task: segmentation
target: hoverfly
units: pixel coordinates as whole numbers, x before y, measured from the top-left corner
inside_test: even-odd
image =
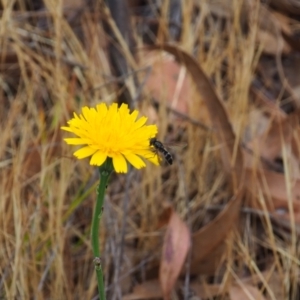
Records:
[[[152,146],[154,148],[156,152],[160,152],[162,154],[169,165],[172,165],[173,161],[173,158],[171,154],[165,148],[162,142],[159,141],[155,138],[151,138],[149,142],[150,146]]]

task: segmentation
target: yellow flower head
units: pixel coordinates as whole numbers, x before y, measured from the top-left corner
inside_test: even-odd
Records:
[[[95,108],[83,107],[82,112],[79,116],[75,113],[73,118],[68,122],[68,127],[61,127],[61,129],[74,133],[77,137],[64,139],[68,145],[83,145],[85,146],[73,153],[78,159],[82,159],[91,156],[90,163],[92,165],[100,166],[105,162],[108,157],[112,158],[114,168],[117,173],[127,173],[127,164],[126,160],[138,169],[145,167],[145,161],[141,158],[145,158],[157,165],[160,163],[158,157],[153,151],[153,147],[150,147],[149,140],[157,134],[157,125],[145,125],[147,118],[143,117],[137,119],[138,111],[134,110],[131,114],[127,105],[123,103],[119,108],[115,102],[107,108],[106,103],[100,103]]]

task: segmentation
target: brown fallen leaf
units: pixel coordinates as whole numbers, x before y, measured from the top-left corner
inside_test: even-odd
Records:
[[[285,39],[294,50],[299,51],[300,49],[300,44],[298,36],[299,35],[298,20],[285,14],[284,11],[273,11],[272,13],[275,18],[276,18],[277,22],[281,29],[282,33],[282,34]],[[286,0],[283,1],[287,4]]]
[[[242,286],[233,285],[229,290],[229,295],[231,300],[264,300],[266,299],[262,294],[256,287],[250,285],[244,284],[240,285]]]
[[[291,148],[294,155],[300,160],[300,127],[296,127],[298,128],[295,128],[291,144]]]
[[[284,28],[286,32],[288,24],[283,24],[278,20],[274,16],[271,10],[263,5],[259,3],[258,14],[258,26],[256,38],[259,45],[263,47],[263,51],[268,54],[275,55],[280,51],[286,54],[291,52],[291,48],[289,44],[285,41],[281,33],[281,29]],[[213,14],[215,14],[220,17],[228,19],[233,19],[236,9],[236,5],[233,0],[211,0],[207,4]],[[240,10],[241,12],[240,17],[241,23],[250,18],[250,12],[257,11],[257,6],[259,2],[253,1],[240,1]]]
[[[298,0],[271,0],[270,3],[271,4],[275,7],[279,9],[280,11],[288,13],[297,14],[299,15],[300,13],[300,4]]]
[[[298,113],[292,113],[294,114],[287,115],[283,117],[281,116],[269,122],[269,126],[266,131],[261,134],[253,139],[247,146],[249,148],[255,153],[259,153],[259,156],[271,161],[282,156],[282,143],[291,144],[294,130],[297,126],[297,122],[296,118]]]
[[[215,219],[205,226],[193,234],[192,239],[192,251],[191,270],[191,274],[196,274],[200,271],[202,266],[200,262],[212,253],[218,247],[222,247],[223,244],[228,234],[233,226],[237,225],[239,213],[240,212],[241,200],[243,196],[243,192],[241,189],[229,202],[225,208]],[[222,253],[218,252],[221,258]],[[215,261],[218,258],[214,257]],[[218,267],[215,265],[215,269]]]
[[[279,199],[277,200],[287,201],[288,196],[287,187],[285,181],[284,174],[279,173],[267,170],[264,170],[262,175],[261,173],[262,178],[268,186],[268,187],[265,188],[265,192],[267,195],[268,191],[269,191],[272,198]],[[292,198],[295,203],[295,205],[300,204],[300,181],[298,180],[292,183],[291,181],[291,194]]]
[[[174,287],[181,270],[190,247],[191,243],[190,231],[185,222],[183,222],[177,213],[173,211],[168,224],[164,239],[160,268],[159,276],[162,289],[165,300],[170,299],[171,292]]]
[[[212,0],[208,2],[207,1],[207,5],[210,10],[212,14],[216,15],[216,16],[228,19],[232,19],[233,17],[234,12],[233,9],[232,0]]]
[[[184,67],[179,65],[173,58],[168,55],[157,54],[153,52],[147,52],[144,50],[143,56],[147,58],[146,63],[151,66],[151,72],[147,80],[146,85],[150,93],[158,100],[162,99],[162,101],[166,100],[170,105],[174,109],[182,113],[187,114],[190,99],[192,99],[192,88],[190,79],[186,75],[186,71]]]
[[[295,24],[293,24],[293,22],[294,20],[286,15],[279,11],[271,10],[273,11],[271,11],[274,18],[281,30],[285,35],[286,36],[291,36],[293,33],[293,28]]]
[[[205,298],[211,299],[214,297],[220,296],[220,295],[224,294],[224,285],[218,284],[203,284],[196,282],[191,282],[190,286],[192,291],[201,299],[207,299]]]
[[[266,299],[270,300],[273,299],[287,299],[285,296],[284,289],[285,291],[284,284],[285,286],[284,277],[280,275],[278,271],[275,270],[277,269],[273,269],[273,271],[265,272],[263,273],[264,277],[266,280],[269,287],[268,294],[266,295]]]
[[[158,220],[157,229],[160,229],[168,224],[172,215],[174,210],[172,204],[168,202],[164,202],[163,204],[163,208],[162,212],[159,216]]]
[[[157,280],[150,280],[152,281],[147,281],[141,284],[135,286],[133,292],[130,294],[126,295],[121,299],[124,300],[134,300],[153,299],[161,298],[163,297],[163,293],[160,284],[161,283]]]
[[[224,259],[224,254],[226,254],[226,244],[221,242],[218,246],[209,253],[205,255],[205,259],[201,260],[197,262],[197,266],[192,268],[195,273],[197,272],[198,274],[210,276],[214,276],[219,267],[222,262],[223,257]]]
[[[278,105],[274,96],[263,86],[259,80],[254,79],[250,88],[254,96],[254,102],[257,103],[257,107],[253,107],[249,113],[249,117],[252,119],[248,122],[251,126],[255,125],[256,128],[258,126],[254,123],[257,121],[260,123],[265,121],[268,117],[266,116],[271,115],[277,118],[285,118],[286,114]],[[262,73],[263,75],[269,77],[265,73],[265,69],[260,63],[257,67],[257,73]],[[252,122],[253,117],[257,117],[255,116],[259,114],[260,118]]]
[[[255,208],[263,209],[259,199],[260,194],[264,196],[264,202],[269,212],[276,215],[281,218],[286,219],[290,219],[289,204],[292,205],[296,223],[300,223],[300,180],[298,162],[299,164],[298,149],[299,140],[298,133],[298,126],[299,112],[296,111],[288,115],[282,116],[277,115],[274,120],[270,120],[269,128],[262,134],[256,137],[248,144],[247,148],[252,149],[253,155],[245,155],[246,175],[245,186],[254,196],[251,205]],[[285,175],[268,169],[268,165],[264,163],[259,165],[255,152],[260,157],[272,164],[278,158],[283,158],[283,144],[290,152],[287,158],[289,167],[290,185],[287,187]],[[291,195],[289,199],[289,190]]]
[[[195,84],[197,89],[207,108],[212,122],[220,143],[222,144],[221,153],[225,170],[229,173],[233,175],[235,182],[241,182],[243,171],[243,155],[240,146],[235,146],[235,135],[228,117],[227,111],[222,102],[217,95],[213,86],[209,79],[207,77],[197,61],[189,54],[178,47],[172,45],[164,44],[163,45],[149,46],[150,49],[161,50],[166,51],[174,55],[175,59],[183,64],[184,64],[187,70],[191,76]]]
[[[275,261],[271,259],[267,265],[266,269],[259,274],[252,274],[251,276],[244,278],[240,278],[243,286],[255,286],[259,285],[265,290],[264,297],[266,297],[262,299],[287,299],[284,295],[284,270],[278,270],[277,265]]]
[[[264,196],[264,202],[269,212],[286,219],[290,219],[289,208],[289,203],[290,201],[288,196],[289,194],[286,185],[284,174],[268,170],[263,170],[246,169],[246,174],[245,187],[256,197],[260,195],[261,192]],[[292,205],[294,213],[295,220],[298,224],[300,221],[300,180],[298,179],[292,184],[290,193],[291,193]],[[263,208],[257,199],[257,203],[253,202],[250,204],[255,208]]]
[[[26,154],[25,153],[21,177],[23,179],[27,179],[37,174],[41,171],[42,165],[42,151],[43,147],[46,148],[47,154],[47,158],[57,157],[61,157],[62,153],[62,143],[61,132],[55,133],[48,133],[48,143],[43,142],[41,145],[41,141],[38,141],[29,145]]]
[[[151,49],[163,50],[173,54],[177,61],[183,63],[191,76],[195,84],[197,89],[207,108],[219,141],[223,146],[220,151],[225,170],[232,176],[234,195],[223,211],[210,223],[194,234],[192,238],[192,250],[191,273],[194,274],[198,273],[198,267],[200,262],[212,251],[225,241],[227,235],[233,226],[237,225],[241,204],[241,200],[243,197],[243,171],[244,165],[243,158],[243,154],[239,145],[235,146],[235,137],[226,109],[216,93],[213,86],[196,60],[190,55],[176,46],[168,45],[163,45],[151,46]]]
[[[261,44],[263,48],[263,52],[266,54],[272,55],[276,55],[279,51],[285,54],[288,54],[291,50],[287,43],[283,42],[284,41],[280,33],[279,32],[277,36],[268,31],[260,30],[259,30],[257,34],[257,38],[259,42],[259,44]],[[284,45],[281,50],[280,42]]]
[[[271,10],[263,5],[260,5],[258,21],[259,22],[258,26],[257,39],[259,44],[263,46],[264,53],[272,55],[278,55],[278,53],[282,53],[287,54],[291,52],[291,48],[289,44],[284,39],[281,31],[283,27],[285,28],[277,18],[273,14]],[[250,10],[251,9],[253,5],[249,5]]]

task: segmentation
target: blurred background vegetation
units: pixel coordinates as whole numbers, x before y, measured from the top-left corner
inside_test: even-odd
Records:
[[[159,131],[158,137],[175,158],[172,166],[162,162],[161,168],[148,164],[142,171],[132,170],[126,175],[112,175],[108,189],[101,228],[102,260],[108,299],[186,299],[229,299],[233,300],[256,299],[299,299],[300,176],[299,167],[300,134],[299,119],[300,93],[300,4],[294,0],[196,0],[190,1],[160,0],[3,0],[0,5],[0,241],[0,299],[97,299],[97,290],[90,239],[90,227],[98,178],[97,169],[89,166],[88,160],[76,161],[71,157],[74,149],[65,145],[60,127],[85,105],[93,106],[100,102],[126,103],[148,117],[148,124],[157,124]]]

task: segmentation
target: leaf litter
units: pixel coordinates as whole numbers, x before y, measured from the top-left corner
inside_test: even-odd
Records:
[[[1,269],[8,281],[1,288],[1,293],[9,298],[33,297],[32,291],[38,291],[37,298],[74,299],[74,291],[79,298],[91,299],[95,294],[96,286],[90,271],[89,222],[94,196],[89,188],[97,180],[84,164],[73,165],[57,158],[69,154],[63,145],[56,147],[59,140],[58,129],[68,114],[84,104],[92,102],[131,99],[131,107],[139,106],[160,129],[160,138],[188,144],[187,148],[174,154],[175,163],[171,166],[164,165],[160,168],[149,167],[140,174],[133,172],[129,177],[113,178],[108,190],[108,203],[105,209],[102,237],[104,266],[108,299],[298,299],[299,250],[297,241],[300,233],[299,135],[300,71],[298,31],[299,25],[299,6],[296,1],[271,1],[269,5],[262,1],[228,1],[183,2],[175,10],[172,2],[170,8],[170,19],[180,15],[178,27],[168,28],[168,8],[155,3],[156,11],[138,1],[129,1],[130,19],[140,29],[134,32],[141,46],[134,56],[129,40],[122,38],[119,16],[104,9],[90,18],[92,11],[80,9],[80,0],[73,7],[78,14],[76,18],[68,9],[60,19],[51,5],[41,8],[43,12],[25,11],[24,7],[2,6],[5,20],[14,20],[6,26],[1,53],[1,120],[2,137],[0,182],[3,192],[1,215],[2,232],[0,237],[7,252],[1,254]],[[124,64],[126,72],[117,75],[115,68]],[[119,64],[114,65],[110,57],[116,51]],[[87,182],[86,190],[77,191],[82,182]],[[100,26],[99,15],[108,23]],[[108,50],[116,43],[118,50]],[[150,72],[144,75],[145,66]],[[21,117],[16,119],[16,110]]]

